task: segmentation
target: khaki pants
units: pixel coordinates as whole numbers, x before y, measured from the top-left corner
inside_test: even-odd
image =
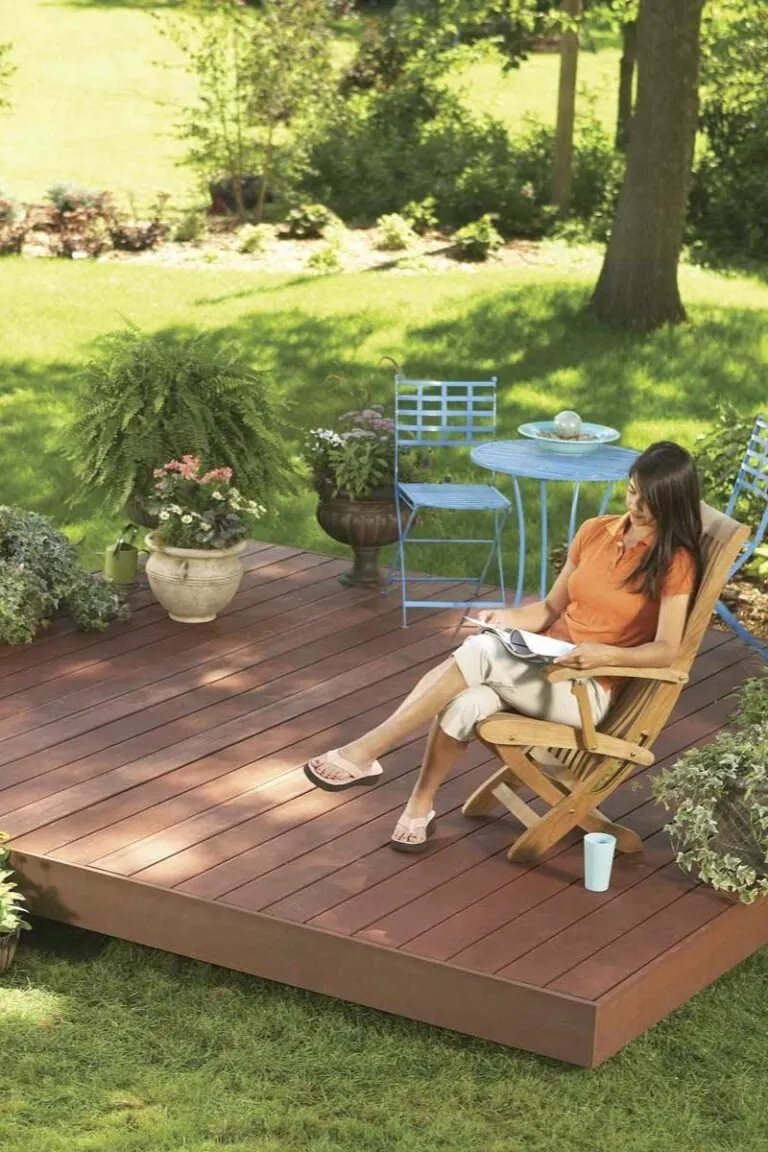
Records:
[[[448,735],[459,741],[471,741],[477,722],[497,712],[511,710],[530,717],[581,727],[580,712],[569,682],[549,683],[540,676],[540,665],[513,657],[495,636],[486,633],[469,637],[454,653],[454,658],[468,685],[467,689],[444,708],[439,717],[440,728]],[[610,693],[593,678],[586,682],[594,723],[599,724],[611,703]]]

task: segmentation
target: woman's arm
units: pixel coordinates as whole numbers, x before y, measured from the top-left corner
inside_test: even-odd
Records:
[[[652,642],[629,648],[599,644],[583,644],[555,662],[560,665],[586,670],[590,668],[620,666],[629,668],[668,667],[673,663],[679,652],[687,617],[689,595],[676,595],[662,598],[656,635]]]
[[[523,629],[534,633],[542,631],[561,615],[568,603],[567,580],[576,568],[572,561],[567,561],[546,599],[522,606],[518,608],[490,611],[481,615],[482,618],[501,627]]]

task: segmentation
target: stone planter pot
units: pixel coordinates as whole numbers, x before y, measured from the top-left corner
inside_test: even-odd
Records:
[[[398,538],[398,525],[397,512],[392,487],[375,489],[369,496],[353,500],[345,492],[321,497],[316,508],[316,518],[323,530],[333,539],[350,546],[354,554],[353,569],[340,577],[340,582],[348,586],[378,586],[384,581],[378,566],[378,552],[381,547],[395,543]]]
[[[147,534],[146,541],[150,554],[146,567],[146,573],[151,590],[172,619],[185,623],[202,623],[212,621],[232,600],[241,582],[242,568],[239,557],[247,545],[247,541],[241,541],[229,548],[216,550],[188,549],[162,545],[152,534]]]
[[[9,969],[14,959],[20,936],[20,931],[5,935],[0,935],[0,976]]]

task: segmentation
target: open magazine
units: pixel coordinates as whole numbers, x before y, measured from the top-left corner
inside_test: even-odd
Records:
[[[463,620],[477,626],[481,631],[491,633],[499,639],[510,654],[519,658],[542,663],[551,663],[570,652],[576,645],[547,636],[516,629],[507,629],[467,616]]]

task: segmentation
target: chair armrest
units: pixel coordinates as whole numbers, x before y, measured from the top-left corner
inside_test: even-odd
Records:
[[[647,679],[676,684],[685,684],[688,680],[688,673],[672,667],[659,668],[600,667],[589,669],[578,669],[557,665],[542,667],[541,675],[549,682],[575,681],[596,678],[634,678]]]

